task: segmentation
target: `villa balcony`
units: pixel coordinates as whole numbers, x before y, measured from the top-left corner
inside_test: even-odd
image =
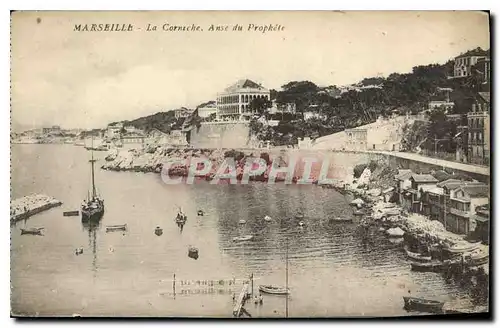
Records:
[[[460,210],[455,208],[450,208],[448,212],[454,215],[466,218],[468,218],[470,217],[470,213],[465,211]]]

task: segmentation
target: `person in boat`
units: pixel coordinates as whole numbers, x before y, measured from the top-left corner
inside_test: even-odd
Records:
[[[263,297],[261,293],[259,293],[259,302],[262,306],[263,302]]]

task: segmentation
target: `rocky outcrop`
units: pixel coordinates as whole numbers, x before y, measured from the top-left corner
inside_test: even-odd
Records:
[[[62,202],[52,197],[46,195],[38,194],[33,194],[11,201],[10,212],[10,221],[13,222],[21,220],[26,219],[31,216],[54,207],[59,206],[63,203]]]

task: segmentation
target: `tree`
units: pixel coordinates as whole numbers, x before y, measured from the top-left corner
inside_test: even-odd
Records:
[[[249,107],[252,111],[258,113],[260,117],[261,116],[272,106],[271,102],[265,98],[255,98],[249,103]]]

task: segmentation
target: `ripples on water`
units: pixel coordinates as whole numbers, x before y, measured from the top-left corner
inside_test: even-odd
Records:
[[[63,206],[35,216],[26,222],[26,226],[45,226],[45,237],[19,235],[22,222],[12,228],[12,306],[15,313],[64,314],[138,316],[232,316],[232,293],[240,290],[226,285],[218,291],[207,293],[208,287],[196,288],[180,285],[189,280],[247,279],[253,273],[256,284],[285,284],[285,253],[288,245],[290,299],[289,316],[374,316],[405,315],[402,298],[410,289],[412,295],[446,300],[465,297],[454,284],[446,284],[438,274],[412,272],[400,244],[391,243],[381,232],[360,233],[355,223],[329,223],[330,217],[352,217],[352,210],[343,196],[333,190],[310,186],[256,183],[247,185],[211,185],[205,182],[194,185],[164,185],[158,175],[127,172],[97,171],[96,177],[99,189],[106,202],[106,213],[99,227],[82,226],[79,217],[62,217],[62,211],[77,208],[87,191],[89,179],[88,154],[84,149],[68,145],[14,145],[13,152],[12,193],[15,198],[33,192],[49,194],[63,201]],[[285,298],[277,296],[265,296],[263,306],[246,305],[252,316],[284,316]],[[181,232],[173,221],[179,205],[190,218]],[[105,225],[128,223],[128,233],[105,233]],[[196,260],[186,257],[189,244],[200,248],[200,258]],[[251,241],[235,243],[232,238],[249,234],[255,237]],[[153,234],[156,226],[161,226],[165,232],[159,237]],[[84,246],[84,254],[76,256],[73,249]],[[172,283],[174,273],[176,277],[176,292],[174,297]],[[204,216],[195,216],[198,209],[206,211]],[[272,222],[263,221],[265,214],[271,216]],[[297,213],[304,213],[304,218],[296,218]],[[305,224],[302,228],[298,224],[301,219]],[[237,222],[242,219],[247,222],[243,225]]]

